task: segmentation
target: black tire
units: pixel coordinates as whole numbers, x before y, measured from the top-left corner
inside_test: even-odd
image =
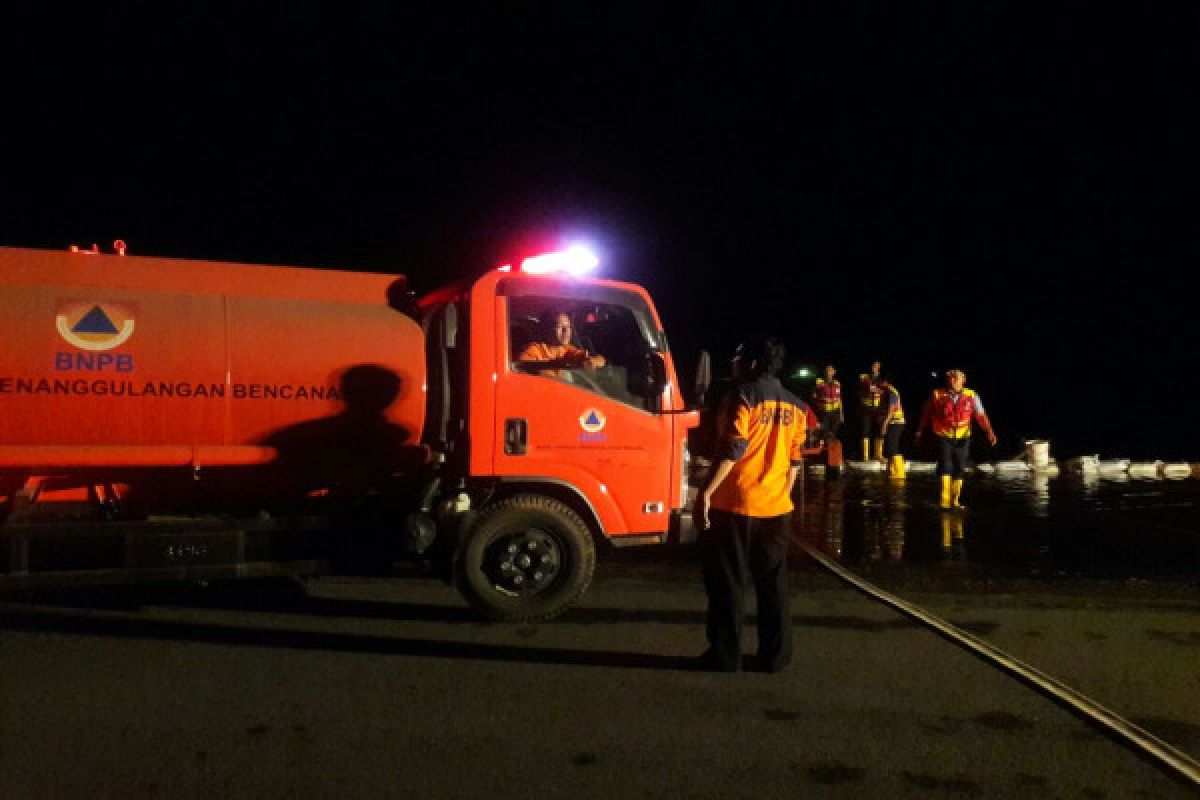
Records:
[[[483,510],[460,544],[455,559],[455,577],[459,589],[471,606],[490,619],[507,622],[531,622],[548,620],[571,606],[588,589],[595,570],[595,546],[587,526],[573,510],[559,500],[537,495],[523,494],[501,500]]]

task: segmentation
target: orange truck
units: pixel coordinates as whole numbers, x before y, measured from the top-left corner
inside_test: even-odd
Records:
[[[0,313],[5,321],[0,357],[0,587],[137,580],[188,580],[348,569],[382,573],[403,556],[416,557],[454,580],[472,605],[493,619],[548,619],[579,599],[591,581],[597,544],[651,544],[690,534],[687,436],[699,415],[686,409],[659,318],[648,294],[637,286],[589,276],[594,259],[579,249],[535,255],[419,297],[396,275],[107,254],[0,248]],[[569,329],[566,351],[600,357],[531,361],[521,356],[538,340],[555,346],[554,324]]]

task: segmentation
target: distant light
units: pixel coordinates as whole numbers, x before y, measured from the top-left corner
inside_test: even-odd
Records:
[[[498,267],[497,270],[503,272],[511,272],[512,268],[511,264],[506,264]]]
[[[932,375],[930,376],[936,378],[938,377],[938,373],[935,371],[934,371],[930,373]]]
[[[521,265],[520,271],[531,274],[547,274],[557,272],[563,272],[575,276],[583,275],[595,269],[599,264],[599,259],[595,254],[585,248],[578,246],[573,246],[564,251],[543,254],[525,259]]]
[[[808,378],[813,374],[811,369],[807,367],[801,367],[794,372],[794,378]]]

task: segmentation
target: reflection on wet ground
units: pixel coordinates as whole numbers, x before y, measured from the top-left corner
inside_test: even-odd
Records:
[[[967,512],[944,512],[938,507],[939,485],[933,474],[915,474],[899,481],[880,473],[852,473],[837,477],[808,474],[796,493],[795,535],[831,555],[871,583],[979,637],[1013,657],[1060,680],[1195,757],[1200,757],[1200,703],[1194,658],[1200,635],[1196,622],[1200,596],[1200,480],[1107,480],[1064,473],[1054,476],[1026,473],[967,476],[963,497]],[[598,580],[701,581],[696,547],[630,548],[609,553],[598,565]],[[803,548],[791,550],[793,593],[804,596],[829,590],[819,579],[825,575]],[[916,624],[897,616],[894,624]]]
[[[940,510],[936,477],[916,474],[900,481],[877,473],[831,477],[809,476],[797,497],[796,534],[879,586],[985,639],[1009,655],[1059,679],[1191,755],[1200,757],[1200,705],[1193,652],[1200,636],[1195,623],[1200,590],[1200,480],[1105,480],[1069,474],[1054,476],[1028,473],[967,477],[964,512]],[[958,620],[966,615],[975,622],[969,627]]]
[[[1200,481],[1114,481],[1069,474],[1052,476],[1036,473],[968,477],[964,494],[967,511],[944,511],[938,507],[937,479],[931,475],[914,475],[898,480],[879,473],[807,477],[797,496],[796,535],[847,564],[870,570],[914,574],[936,564],[961,563],[976,577],[1055,577],[1186,581],[1200,575]]]

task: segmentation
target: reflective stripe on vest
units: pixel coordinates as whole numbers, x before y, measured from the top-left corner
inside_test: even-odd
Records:
[[[840,384],[837,380],[827,383],[824,379],[818,378],[816,382],[815,394],[819,409],[825,412],[838,411],[841,407],[841,391]]]
[[[963,439],[971,436],[971,423],[976,408],[974,391],[965,388],[955,399],[947,389],[935,389],[932,398],[933,408],[931,423],[934,434],[951,439]]]
[[[895,425],[900,424],[905,424],[905,419],[901,399],[898,391],[893,388],[889,391],[895,395],[896,401],[895,409],[889,419],[889,424]]]
[[[872,379],[867,373],[860,375],[860,388],[861,402],[864,407],[871,408],[875,408],[879,406],[882,398],[882,390],[876,382],[876,379]]]

